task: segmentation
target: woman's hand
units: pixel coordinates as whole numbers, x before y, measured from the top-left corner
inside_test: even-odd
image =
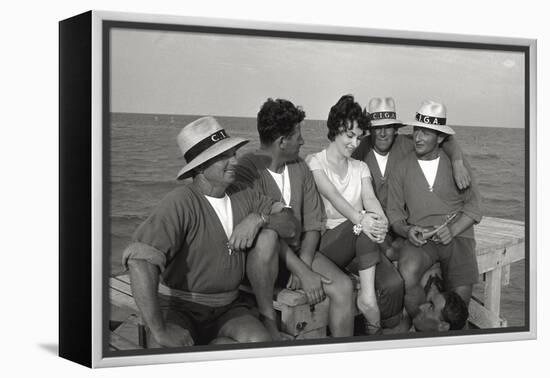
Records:
[[[374,213],[366,213],[361,220],[362,230],[373,242],[377,243],[381,243],[384,241],[388,228],[388,223],[387,218],[383,215],[378,214]]]

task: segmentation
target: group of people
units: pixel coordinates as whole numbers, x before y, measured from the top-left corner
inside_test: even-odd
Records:
[[[282,339],[273,302],[274,291],[279,287],[303,290],[310,304],[314,305],[328,298],[330,336],[337,337],[416,331],[442,331],[463,329],[466,323],[472,286],[478,279],[473,224],[480,221],[480,197],[470,169],[446,121],[445,105],[430,101],[423,102],[414,119],[412,135],[399,134],[398,129],[406,124],[397,119],[394,99],[373,97],[365,110],[351,95],[344,95],[330,110],[327,122],[329,144],[325,149],[301,159],[299,153],[304,141],[301,132],[306,113],[287,99],[267,99],[256,116],[260,148],[236,158],[236,151],[249,141],[231,135],[212,117],[203,117],[184,127],[176,139],[186,162],[177,177],[183,183],[166,196],[136,231],[123,256],[124,264],[129,270],[133,294],[148,331],[147,347],[172,347],[205,344],[263,342]],[[255,300],[242,295],[238,287],[244,282],[252,288]],[[348,269],[359,275],[360,287],[356,297]],[[362,314],[365,326],[354,330],[356,308]],[[441,269],[432,269],[437,262]]]

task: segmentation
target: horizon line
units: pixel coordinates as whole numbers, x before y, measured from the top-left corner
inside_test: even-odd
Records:
[[[137,112],[111,111],[110,114],[126,114],[141,115],[164,116],[178,116],[189,117],[194,116],[198,118],[208,116],[216,117],[237,118],[256,118],[256,116],[235,116],[229,115],[201,114],[203,115],[195,114],[189,114],[167,113],[157,113]],[[450,124],[451,127],[455,126],[460,127],[484,127],[491,128],[522,129],[526,128],[523,126],[517,126],[519,127],[511,126],[483,125],[476,125],[454,124]],[[307,121],[318,122],[326,122],[326,119],[312,119],[307,117],[303,120]],[[405,124],[405,127],[413,125]]]

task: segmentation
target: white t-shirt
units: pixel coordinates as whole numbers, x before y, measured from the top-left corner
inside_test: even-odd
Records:
[[[429,191],[433,191],[433,187],[435,180],[438,168],[438,166],[440,158],[438,156],[436,159],[430,160],[418,160],[420,166],[428,183],[429,187]]]
[[[221,198],[218,198],[204,195],[205,197],[213,207],[221,223],[226,234],[229,240],[233,230],[233,216],[231,202],[230,198],[226,193],[225,196]]]
[[[306,159],[311,171],[319,170],[323,170],[326,175],[343,197],[351,206],[359,211],[363,210],[362,197],[361,199],[362,179],[371,177],[370,170],[365,162],[349,158],[348,161],[348,169],[346,175],[342,178],[330,169],[328,163],[326,156],[326,149],[317,153],[309,155]],[[331,229],[336,227],[348,219],[337,211],[327,198],[321,195],[325,207],[327,218],[327,228]]]
[[[372,150],[377,161],[380,171],[383,177],[385,175],[386,165],[387,167],[388,158],[390,153],[389,152],[385,155],[378,154],[374,149]]]
[[[290,206],[291,193],[290,180],[289,175],[288,168],[286,164],[282,173],[277,173],[272,171],[268,169],[267,170],[271,175],[274,179],[278,186],[282,195],[280,202],[283,202],[286,206]]]

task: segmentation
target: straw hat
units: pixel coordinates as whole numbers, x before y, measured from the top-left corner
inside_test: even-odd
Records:
[[[447,113],[445,105],[432,101],[428,100],[423,102],[416,114],[415,121],[411,121],[410,125],[426,128],[438,131],[448,135],[452,135],[455,134],[454,130],[450,127],[446,125]]]
[[[396,108],[394,100],[392,97],[384,97],[386,98],[375,97],[370,100],[368,106],[368,110],[370,122],[371,127],[377,127],[391,125],[395,125],[396,127],[400,127],[404,126],[401,121],[396,118]]]
[[[184,158],[187,163],[178,173],[177,177],[178,181],[189,177],[193,169],[213,158],[233,148],[242,146],[249,141],[238,137],[230,137],[224,129],[220,126],[215,118],[209,116],[198,119],[184,127],[177,136],[177,142]]]

